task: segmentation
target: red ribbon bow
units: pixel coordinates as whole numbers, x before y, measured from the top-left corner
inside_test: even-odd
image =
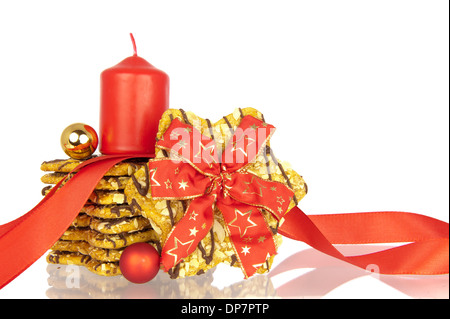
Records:
[[[203,135],[193,126],[174,119],[157,146],[172,152],[182,161],[178,161],[168,158],[157,159],[149,161],[149,171],[152,177],[151,191],[153,199],[171,199],[180,200],[193,199],[183,217],[174,227],[169,234],[162,250],[162,263],[167,271],[193,252],[199,243],[209,232],[214,222],[214,210],[218,209],[223,217],[226,227],[242,269],[246,278],[253,275],[269,256],[276,254],[276,245],[271,232],[260,210],[265,209],[279,220],[288,209],[294,192],[282,183],[266,180],[245,171],[247,164],[253,161],[275,130],[273,126],[263,122],[251,116],[246,116],[242,120],[224,151],[219,157],[217,146],[213,140]]]

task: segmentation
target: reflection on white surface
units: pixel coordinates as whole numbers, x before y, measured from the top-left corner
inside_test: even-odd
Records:
[[[375,271],[379,268],[375,265],[371,265],[368,269],[368,271],[364,270],[312,249],[308,249],[294,254],[287,258],[270,272],[269,277],[274,279],[281,274],[288,272],[295,269],[314,269],[294,278],[289,278],[289,280],[281,285],[276,286],[277,295],[283,298],[317,298],[324,297],[333,290],[352,280],[366,276],[372,277],[404,294],[406,297],[415,298],[449,298],[449,275],[443,275],[424,276],[414,275],[381,275]],[[355,255],[364,254],[389,248],[385,246],[356,246],[346,245],[342,246],[336,245],[339,251],[348,256]]]
[[[48,265],[47,270],[49,275],[48,282],[50,286],[45,293],[51,299],[74,298],[177,298],[181,299],[188,298],[196,299],[203,298],[322,298],[338,287],[354,279],[369,275],[412,298],[449,298],[449,275],[429,276],[399,276],[381,275],[363,270],[321,253],[313,249],[307,249],[294,254],[284,260],[272,269],[268,275],[256,275],[249,279],[237,282],[223,288],[219,288],[213,285],[214,276],[224,274],[212,270],[203,275],[173,280],[165,273],[161,271],[153,280],[145,284],[134,284],[127,281],[123,276],[109,277],[99,276],[90,272],[85,267],[58,265]],[[347,255],[361,253],[361,248],[348,246],[339,249]],[[300,269],[309,269],[300,275],[291,275]],[[278,284],[282,275],[287,275],[287,279]]]
[[[245,298],[249,296],[257,298],[268,298],[275,297],[275,291],[267,276],[257,276],[251,279],[237,283],[223,289],[219,289],[211,285],[213,280],[213,271],[210,271],[203,275],[184,278],[179,278],[175,280],[169,278],[167,274],[161,271],[158,274],[152,281],[144,284],[134,284],[127,281],[123,276],[107,277],[100,276],[89,272],[86,268],[77,266],[53,265],[48,265],[47,270],[49,274],[48,282],[51,287],[46,292],[48,297],[54,299],[77,298],[84,298],[145,299],[149,298],[168,299],[183,299],[187,298],[196,299],[227,298]]]

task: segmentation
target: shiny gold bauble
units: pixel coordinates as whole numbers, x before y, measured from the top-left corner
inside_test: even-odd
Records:
[[[95,130],[91,126],[81,123],[74,123],[65,128],[61,135],[61,146],[66,154],[72,158],[77,160],[89,158],[95,151],[98,145],[98,136]]]

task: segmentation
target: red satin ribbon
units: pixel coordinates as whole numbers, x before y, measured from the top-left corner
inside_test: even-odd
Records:
[[[403,212],[374,212],[322,215],[306,215],[296,206],[285,215],[285,220],[278,230],[281,235],[303,242],[324,253],[364,269],[371,268],[376,265],[381,274],[407,274],[426,275],[449,274],[449,224],[433,218],[418,214]],[[373,253],[356,256],[344,256],[332,244],[368,244],[370,243],[407,243],[400,246]]]

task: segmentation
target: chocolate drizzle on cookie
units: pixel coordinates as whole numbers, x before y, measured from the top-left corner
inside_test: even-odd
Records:
[[[73,162],[68,161],[62,164],[63,165],[58,166],[57,171],[58,171],[62,170],[65,166],[72,163]]]
[[[102,219],[102,223],[104,223],[104,227],[109,230],[113,227],[119,224],[124,222],[128,222],[132,221],[134,217],[128,218],[130,217],[121,217],[123,218],[111,219]]]
[[[192,125],[189,120],[186,113],[183,109],[179,109],[186,124]]]
[[[209,132],[211,136],[211,138],[214,142],[215,139],[214,134],[212,127],[212,125],[209,119],[206,119],[206,121],[208,126]]]
[[[41,165],[53,164],[62,163],[62,164],[57,167],[56,171],[59,171],[63,169],[66,165],[74,163],[74,162],[77,163],[80,161],[69,160],[65,159],[53,159],[55,160],[47,161],[43,161]]]
[[[278,162],[278,161],[274,155],[273,152],[269,146],[266,146],[266,153],[270,154],[271,157],[274,162],[279,168],[281,172],[281,173],[285,180],[287,184],[291,189],[293,188],[288,176],[287,175],[282,164]],[[295,205],[298,205],[298,201],[295,195],[296,194],[293,194],[293,198]]]
[[[117,187],[119,190],[122,186],[121,179],[120,181],[121,177],[122,176],[110,176],[107,178],[107,182],[110,183],[112,182],[110,181],[113,181],[117,183]]]
[[[185,200],[182,200],[181,203],[183,208],[183,212],[186,212],[187,208],[187,205]]]
[[[170,219],[171,223],[172,228],[173,227],[175,223],[174,218],[174,214],[169,200],[166,200],[166,203],[169,214]]]
[[[129,205],[124,205],[116,206],[111,208],[111,212],[119,217],[121,216],[121,212],[120,212],[122,209],[129,210],[133,215],[141,211],[141,208],[135,198],[133,198],[131,204]],[[136,212],[136,207],[139,210],[137,211]]]
[[[126,237],[124,233],[120,233],[119,235],[118,233],[119,238],[123,241],[124,244],[122,245],[127,246],[127,241]]]
[[[231,257],[231,260],[230,267],[234,266],[235,264],[238,260],[236,255],[234,253]]]
[[[241,118],[244,118],[244,116],[243,112],[241,108],[238,108],[240,115]]]
[[[59,264],[59,258],[62,253],[61,252],[61,251],[54,250],[56,251],[52,251],[52,252],[48,257],[48,258],[50,262],[55,264]]]
[[[225,121],[227,125],[228,126],[231,133],[232,136],[234,133],[234,132],[233,128],[231,124],[227,118],[227,117],[224,116],[223,118]]]
[[[148,165],[144,165],[145,171],[145,184],[143,187],[139,182],[134,175],[135,174],[131,175],[131,177],[136,188],[140,195],[145,196],[146,196],[149,190],[150,183],[149,180],[149,172]]]
[[[41,165],[48,164],[53,164],[65,161],[68,159],[55,159],[53,160],[47,161],[43,161]]]
[[[91,256],[87,255],[83,255],[81,259],[81,263],[83,263],[87,264],[92,258]]]
[[[173,267],[174,268],[169,269],[168,273],[171,279],[175,279],[178,278],[180,269],[180,263],[179,263]]]
[[[52,189],[53,186],[51,185],[44,187],[41,191],[42,196],[45,196],[50,189]]]
[[[213,231],[213,227],[212,226],[210,230],[211,242],[211,249],[209,255],[207,254],[205,249],[202,244],[201,241],[199,242],[198,247],[202,254],[202,257],[207,265],[210,264],[213,259],[213,257],[215,246],[214,235]]]
[[[267,152],[268,148],[267,145],[265,149],[262,153],[262,154],[264,158],[268,175],[269,180],[272,180],[272,177],[270,169],[270,163],[268,158],[267,156]]]
[[[112,243],[113,247],[116,248],[116,242],[110,238],[108,237],[106,237],[105,240]]]

